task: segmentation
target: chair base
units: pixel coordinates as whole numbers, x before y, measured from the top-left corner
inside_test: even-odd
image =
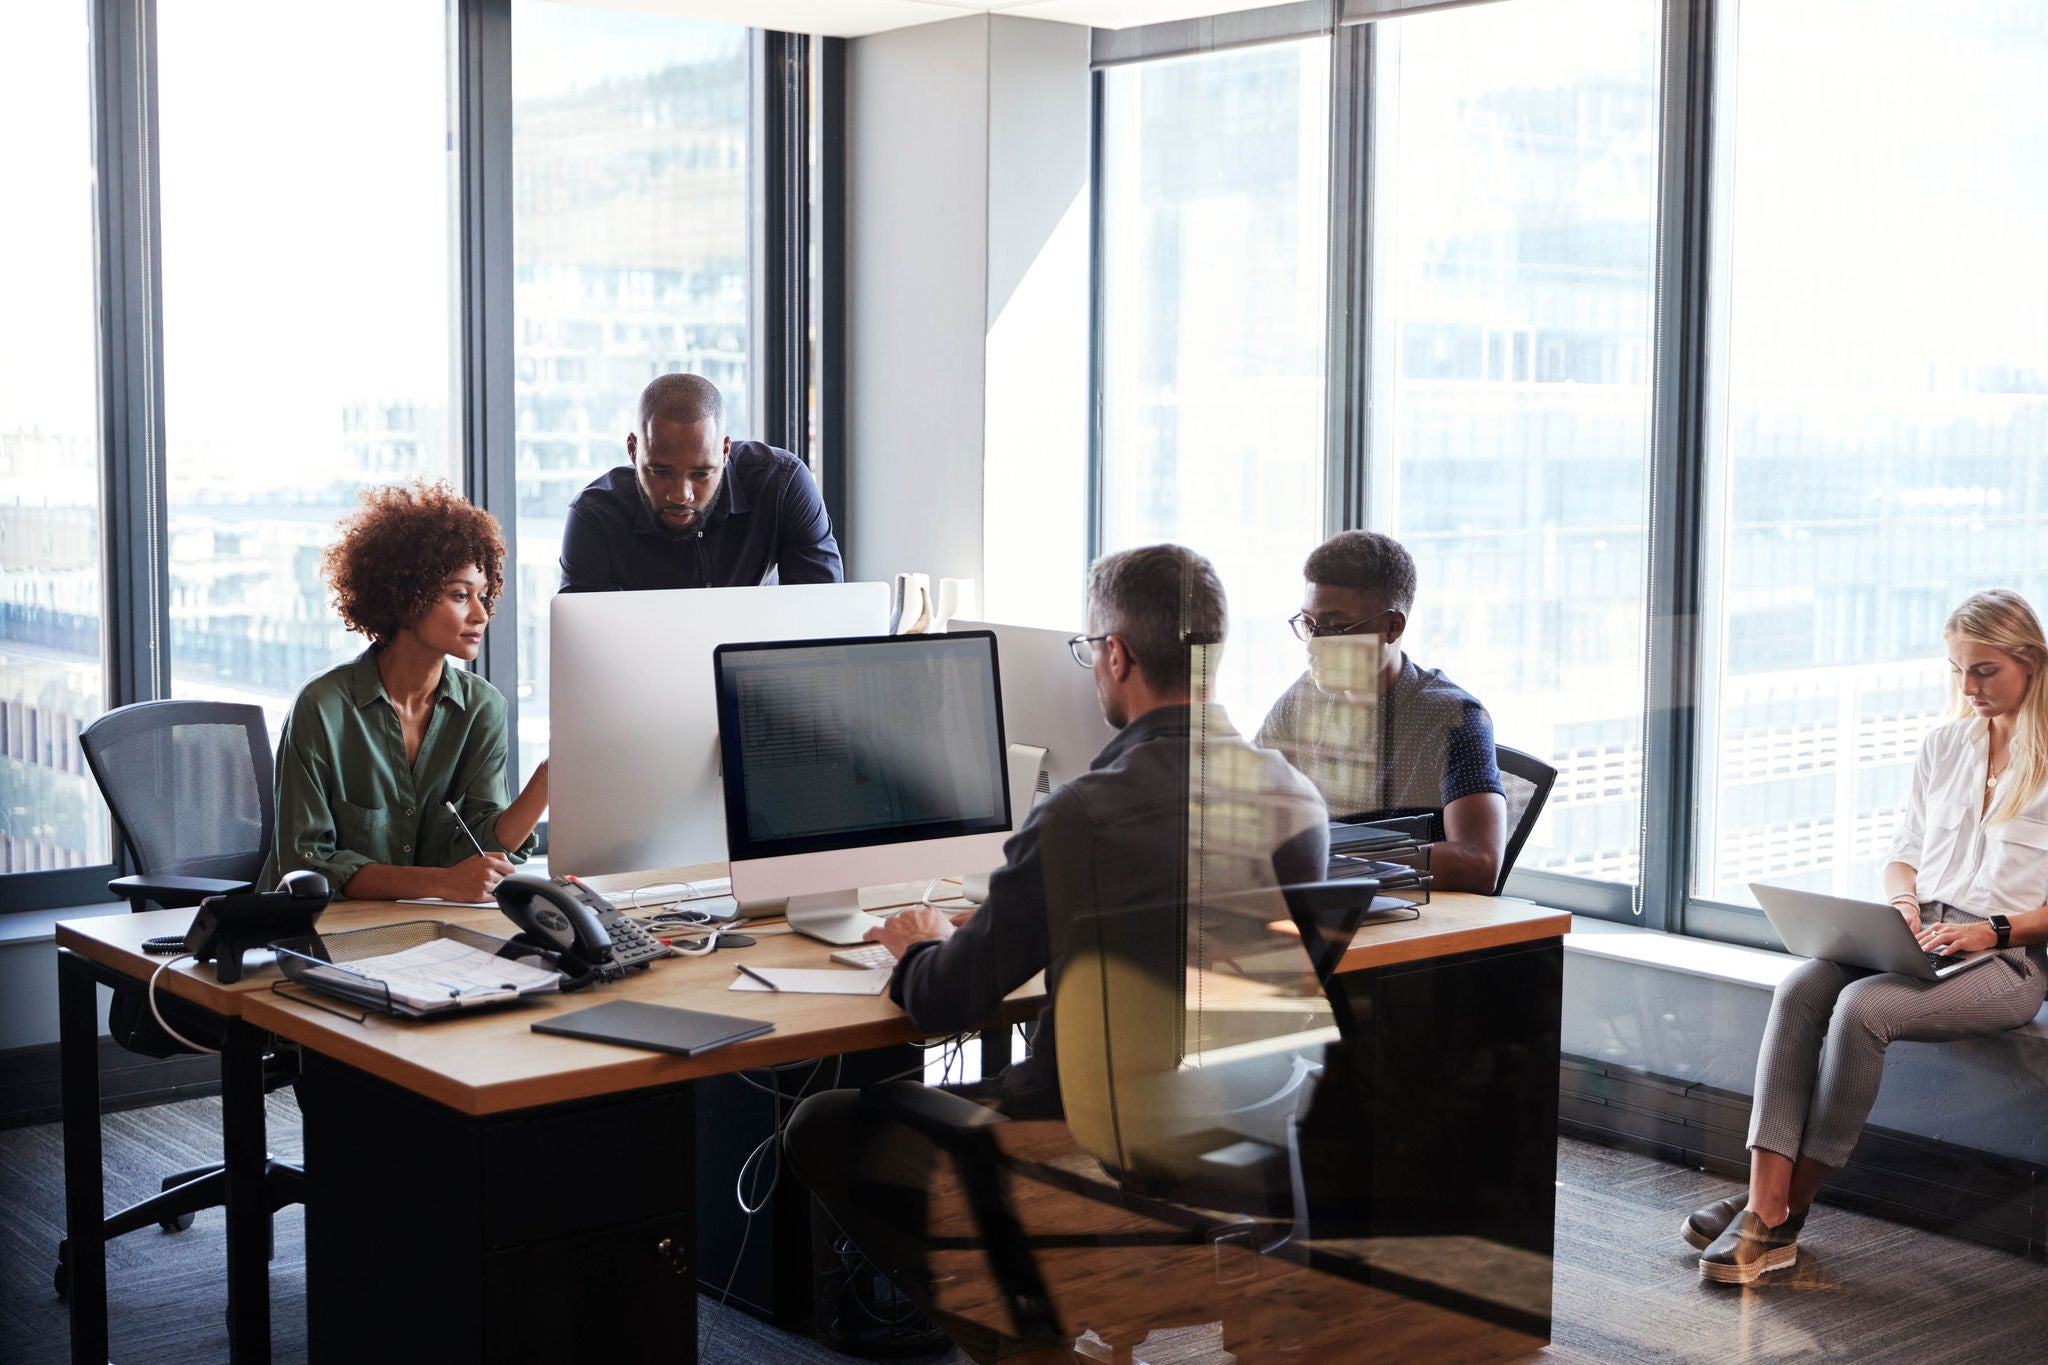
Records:
[[[101,1239],[106,1242],[156,1223],[166,1234],[188,1230],[199,1211],[224,1205],[226,1190],[225,1168],[217,1163],[170,1174],[163,1179],[162,1192],[129,1206],[106,1218],[101,1225]],[[264,1176],[270,1212],[303,1200],[304,1174],[299,1167],[266,1157]],[[70,1239],[60,1240],[52,1284],[59,1299],[68,1297],[70,1277]],[[274,1256],[274,1237],[267,1252]]]

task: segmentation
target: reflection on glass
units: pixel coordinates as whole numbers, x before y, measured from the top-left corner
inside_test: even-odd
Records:
[[[747,32],[744,27],[537,0],[514,0],[513,147],[518,511],[515,546],[519,612],[520,762],[523,776],[548,754],[549,604],[560,583],[558,559],[568,505],[590,480],[627,460],[623,438],[636,426],[639,392],[662,372],[695,372],[718,386],[725,400],[728,436],[747,436]]]
[[[161,0],[158,10],[165,387],[173,695],[260,703],[274,741],[291,700],[308,677],[365,647],[330,610],[318,573],[320,551],[362,488],[415,478],[459,478],[452,424],[451,139],[447,15],[441,5],[409,0],[366,0],[346,13],[242,0]],[[277,54],[318,52],[318,62],[280,61]]]
[[[1403,645],[1422,668],[1440,668],[1490,709],[1498,742],[1547,759],[1560,776],[1518,865],[1628,882],[1637,877],[1640,795],[1654,226],[1657,205],[1659,9],[1632,0],[1524,0],[1400,19],[1375,33],[1384,112],[1379,140],[1375,348],[1392,400],[1373,415],[1373,526],[1397,536],[1418,561],[1420,587]]]
[[[1300,605],[1300,563],[1322,537],[1328,157],[1329,42],[1319,38],[1116,68],[1106,71],[1102,146],[1101,547],[1105,552],[1165,540],[1184,544],[1213,560],[1231,602],[1232,622],[1217,695],[1237,717],[1258,717],[1299,671],[1299,648],[1285,623]]]
[[[9,7],[0,13],[0,178],[9,208],[0,213],[0,873],[98,865],[110,859],[110,828],[76,736],[104,707],[92,147],[87,5],[81,0]]]
[[[2041,257],[2048,226],[2048,11],[2037,5],[1928,7],[1890,0],[1821,0],[1803,5],[1746,5],[1722,63],[1729,70],[1722,105],[1734,111],[1715,185],[1720,331],[1709,453],[1718,496],[1708,546],[1710,708],[1704,720],[1696,892],[1746,904],[1754,879],[1837,894],[1881,895],[1879,879],[1922,735],[1947,712],[1941,627],[1950,608],[1974,589],[2007,585],[2038,602],[2048,595],[2048,485],[2039,477],[2048,436],[2048,282]],[[1912,51],[1915,95],[1907,101],[1887,73]]]

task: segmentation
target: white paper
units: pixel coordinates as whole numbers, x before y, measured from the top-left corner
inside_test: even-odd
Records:
[[[498,908],[498,903],[494,900],[475,901],[471,902],[454,901],[435,897],[425,897],[423,898],[399,898],[397,903],[470,908]]]
[[[399,952],[308,969],[307,977],[327,979],[360,990],[361,983],[343,973],[386,985],[393,999],[416,1009],[431,1010],[559,987],[560,975],[554,970],[500,957],[452,939],[440,938]]]
[[[796,993],[874,996],[886,990],[893,968],[872,969],[749,968],[774,984],[781,993]],[[729,990],[767,993],[770,987],[742,973],[737,972]]]

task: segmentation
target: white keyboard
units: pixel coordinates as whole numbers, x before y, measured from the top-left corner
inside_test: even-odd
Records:
[[[868,944],[834,951],[830,956],[831,961],[863,969],[893,967],[897,959],[882,944]]]

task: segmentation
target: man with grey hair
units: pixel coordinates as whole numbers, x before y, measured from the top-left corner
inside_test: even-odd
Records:
[[[1077,663],[1091,670],[1103,715],[1118,731],[1084,772],[1041,799],[1009,841],[981,908],[955,919],[927,906],[900,912],[869,933],[897,958],[888,993],[928,1037],[975,1028],[1012,992],[1043,970],[1047,991],[1028,1058],[1006,1069],[994,1094],[980,1097],[1014,1119],[1062,1116],[1053,1005],[1064,968],[1090,925],[1120,919],[1128,935],[1154,945],[1157,975],[1178,991],[1185,972],[1184,939],[1195,893],[1218,899],[1323,879],[1327,857],[1326,811],[1311,785],[1276,754],[1247,745],[1204,693],[1204,676],[1228,624],[1222,587],[1208,560],[1179,546],[1157,545],[1104,556],[1090,571],[1088,631],[1069,642]],[[922,1298],[923,1177],[934,1155],[929,1142],[866,1104],[860,1091],[842,1090],[812,1096],[793,1115],[785,1139],[792,1166],[866,1254]],[[1173,1037],[1174,1019],[1157,1023]]]
[[[629,462],[598,477],[572,503],[564,530],[560,562],[563,592],[741,586],[843,581],[841,557],[817,486],[803,463],[790,453],[756,441],[733,442],[725,433],[724,402],[716,386],[698,375],[666,374],[649,383],[640,397],[638,429],[624,437]]]

